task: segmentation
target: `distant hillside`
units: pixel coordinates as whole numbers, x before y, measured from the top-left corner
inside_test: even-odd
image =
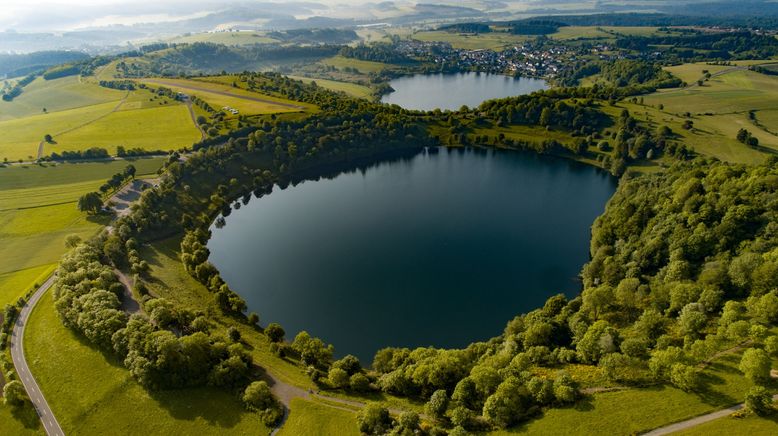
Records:
[[[0,76],[13,77],[25,75],[33,71],[44,69],[48,67],[65,63],[69,63],[88,59],[90,56],[84,53],[75,51],[43,51],[26,54],[0,54]]]

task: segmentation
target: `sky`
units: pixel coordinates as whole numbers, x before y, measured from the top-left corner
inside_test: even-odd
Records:
[[[133,24],[141,22],[160,22],[202,16],[211,11],[217,10],[231,3],[238,3],[239,1],[229,2],[214,0],[0,0],[0,30],[9,29],[20,31],[54,31],[115,24]],[[367,3],[367,0],[299,0],[297,1],[334,5]],[[261,0],[265,2],[285,3],[283,0]],[[250,3],[250,0],[244,0],[240,3]]]

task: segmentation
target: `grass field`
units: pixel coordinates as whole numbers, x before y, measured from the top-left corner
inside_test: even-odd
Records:
[[[244,115],[295,112],[303,110],[301,108],[313,109],[313,106],[276,97],[257,93],[234,87],[231,84],[234,77],[215,77],[204,80],[170,79],[157,78],[145,82],[150,86],[155,87],[162,85],[179,92],[200,97],[218,110],[225,106],[229,106],[236,109]]]
[[[81,107],[90,106],[113,101],[117,102],[125,95],[124,91],[116,90],[100,87],[93,83],[83,83],[78,76],[70,76],[47,81],[39,77],[25,87],[22,94],[10,102],[0,101],[0,121],[42,114],[45,107],[48,112],[54,112]]]
[[[680,432],[673,433],[674,436],[729,436],[739,434],[746,434],[750,436],[769,436],[778,434],[778,416],[760,417],[753,415],[743,418],[726,417],[711,421]]]
[[[625,390],[595,394],[569,408],[557,409],[550,409],[541,417],[511,430],[491,433],[499,436],[519,434],[555,435],[559,434],[578,435],[597,434],[607,428],[610,435],[628,435],[635,434],[722,408],[742,401],[746,392],[752,385],[737,369],[741,355],[737,353],[725,355],[715,360],[703,373],[703,379],[709,387],[698,393],[687,393],[675,388],[665,386],[657,387]]]
[[[58,134],[78,127],[91,121],[107,115],[117,106],[117,102],[110,102],[85,107],[46,114],[42,114],[0,122],[0,132],[4,132],[0,137],[0,158],[7,158],[11,160],[33,158],[37,156],[38,144],[46,134],[52,134],[56,140]]]
[[[668,125],[682,141],[699,152],[727,161],[753,164],[763,161],[767,154],[738,142],[735,138],[738,130],[742,128],[746,129],[759,139],[760,146],[778,152],[778,136],[770,132],[778,132],[778,117],[775,110],[778,105],[778,78],[731,67],[700,64],[688,64],[668,68],[673,74],[693,84],[687,87],[660,91],[643,97],[645,105],[623,104],[634,116],[655,126]],[[714,75],[700,87],[694,82],[703,75],[702,70],[709,70]],[[694,129],[686,130],[681,127],[686,119],[685,112],[689,112]],[[749,111],[755,111],[756,122],[749,119]]]
[[[136,167],[138,175],[153,173],[161,166],[162,159],[137,159],[132,161],[119,161],[95,163],[65,164],[45,167],[36,165],[24,166],[14,166],[0,169],[0,260],[0,306],[15,300],[29,290],[36,282],[41,283],[50,273],[65,250],[64,240],[67,235],[76,234],[84,238],[90,237],[107,222],[106,218],[88,217],[76,209],[77,198],[87,192],[94,191],[107,179],[131,163]]]
[[[372,90],[368,87],[353,83],[331,80],[315,78],[310,78],[298,76],[287,76],[293,79],[302,81],[305,83],[309,83],[315,81],[317,85],[330,90],[338,92],[343,92],[351,96],[359,98],[370,98],[372,95]]]
[[[169,43],[190,43],[203,42],[227,45],[245,45],[262,44],[280,42],[277,40],[269,37],[260,32],[252,32],[243,31],[239,32],[231,32],[197,33],[175,37],[165,41]]]
[[[42,426],[32,407],[27,407],[19,410],[11,408],[0,401],[0,428],[5,435],[23,436],[30,435],[44,435],[46,434]]]
[[[80,150],[92,147],[106,148],[110,154],[115,154],[117,146],[122,145],[128,148],[140,148],[148,150],[173,150],[189,146],[200,139],[200,133],[194,126],[186,106],[179,104],[132,110],[119,110],[70,132],[55,136],[56,144],[45,144],[44,155],[56,152]]]
[[[499,32],[486,33],[474,35],[475,34],[461,34],[444,31],[427,31],[414,33],[412,38],[421,41],[437,41],[450,43],[453,48],[471,50],[486,49],[497,50],[497,51],[520,44],[533,38],[531,36],[515,35]]]
[[[246,411],[236,396],[223,390],[207,388],[154,392],[150,393],[135,382],[128,371],[113,357],[97,351],[85,340],[63,326],[54,309],[52,296],[50,291],[41,301],[32,314],[26,331],[25,348],[28,363],[58,420],[66,434],[109,434],[113,435],[146,434],[234,434],[239,435],[269,434],[257,415]]]
[[[363,74],[379,72],[393,65],[378,62],[366,61],[356,59],[346,58],[339,55],[321,60],[320,63],[340,69],[343,69],[347,67],[354,68]]]
[[[359,436],[355,413],[349,411],[334,408],[315,401],[308,401],[301,399],[292,399],[291,404],[291,412],[286,422],[279,432],[279,436],[296,436],[300,435],[313,436],[327,436],[331,435],[346,436]]]

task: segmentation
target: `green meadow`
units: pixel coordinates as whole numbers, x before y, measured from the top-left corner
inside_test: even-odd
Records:
[[[49,112],[54,112],[96,105],[108,102],[117,102],[125,96],[125,91],[103,88],[94,83],[87,83],[79,76],[70,76],[52,80],[45,80],[40,76],[24,88],[22,94],[10,102],[0,101],[0,121],[42,114],[44,108]]]
[[[162,158],[94,163],[31,165],[0,168],[0,258],[4,260],[0,265],[0,305],[13,301],[31,289],[35,283],[42,283],[54,268],[60,257],[66,250],[64,239],[72,233],[84,238],[92,236],[108,222],[106,217],[89,217],[78,211],[76,205],[78,198],[86,192],[95,191],[110,177],[132,163],[137,169],[137,175],[152,174],[161,166]]]
[[[348,58],[338,55],[333,57],[324,59],[319,62],[323,64],[334,67],[341,70],[345,68],[353,68],[364,74],[379,72],[392,66],[391,65],[379,62],[366,61]]]
[[[209,434],[260,435],[269,433],[257,414],[245,411],[238,397],[221,389],[204,388],[155,392],[150,392],[136,383],[123,365],[112,356],[103,354],[78,335],[64,326],[56,313],[50,291],[35,308],[25,332],[25,352],[28,363],[60,424],[66,434],[107,434],[118,435],[141,434]]]

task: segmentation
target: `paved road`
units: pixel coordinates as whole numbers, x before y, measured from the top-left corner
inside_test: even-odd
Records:
[[[744,402],[727,408],[703,415],[684,421],[658,428],[649,432],[644,434],[644,436],[659,436],[666,435],[690,428],[704,423],[725,417],[745,407]],[[773,395],[773,401],[778,400],[778,395]]]
[[[45,399],[41,390],[32,375],[24,354],[23,347],[23,343],[25,327],[29,319],[30,314],[37,303],[54,282],[55,276],[53,275],[40,286],[21,310],[13,329],[10,339],[12,360],[18,375],[24,386],[40,418],[46,432],[50,436],[64,436],[64,433]]]
[[[276,101],[264,98],[256,97],[212,89],[185,84],[177,83],[169,83],[164,81],[149,79],[142,79],[143,82],[155,84],[172,88],[178,88],[220,95],[234,98],[241,99],[284,107],[300,110],[307,109],[303,106]]]

